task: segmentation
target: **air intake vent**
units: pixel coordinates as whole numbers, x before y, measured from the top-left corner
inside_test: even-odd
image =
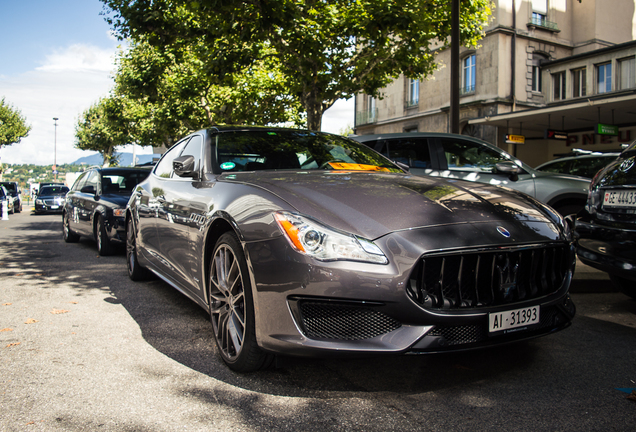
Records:
[[[300,305],[304,333],[308,338],[319,339],[360,340],[373,338],[397,329],[402,326],[399,322],[380,312],[369,308],[346,304],[340,304],[328,302],[302,301]]]
[[[524,248],[471,251],[452,254],[438,254],[424,256],[412,274],[407,289],[408,295],[416,302],[427,309],[448,310],[468,309],[504,305],[545,296],[556,292],[562,285],[572,264],[573,253],[569,244],[537,246]]]

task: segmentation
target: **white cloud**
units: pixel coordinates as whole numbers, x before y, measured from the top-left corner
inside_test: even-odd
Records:
[[[339,100],[323,114],[322,126],[321,130],[327,132],[338,134],[347,127],[353,128],[354,124],[354,99],[352,98],[346,100],[342,99]]]
[[[90,153],[79,150],[74,148],[74,128],[82,112],[99,99],[108,95],[113,83],[111,77],[114,67],[115,49],[106,50],[87,45],[76,44],[52,53],[44,60],[43,65],[32,71],[13,76],[0,76],[0,98],[2,96],[25,116],[32,129],[28,136],[20,143],[1,149],[0,154],[4,163],[19,163],[52,164],[56,158],[58,164],[69,163]],[[54,117],[58,117],[57,138],[57,145],[55,145],[55,136]]]
[[[38,71],[48,72],[61,71],[102,71],[109,72],[113,69],[115,53],[111,50],[106,50],[82,44],[74,44],[63,50],[54,52],[46,57],[44,65],[35,69]]]

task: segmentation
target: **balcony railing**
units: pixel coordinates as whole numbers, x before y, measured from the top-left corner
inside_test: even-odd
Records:
[[[368,124],[376,123],[378,119],[378,108],[362,111],[358,111],[356,114],[356,126]]]
[[[549,21],[543,17],[541,17],[535,16],[531,18],[529,24],[528,22],[528,27],[532,26],[536,26],[539,27],[558,32],[560,31],[557,25],[557,23]]]
[[[468,94],[476,92],[475,91],[475,86],[473,85],[467,85],[469,86],[464,86],[460,88],[460,96]]]
[[[405,103],[406,108],[410,108],[417,107],[419,104],[419,99],[417,100],[406,100]]]

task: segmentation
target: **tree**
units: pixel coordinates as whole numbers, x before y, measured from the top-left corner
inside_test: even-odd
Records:
[[[27,137],[32,127],[26,123],[26,118],[22,115],[20,111],[14,108],[6,102],[4,96],[0,101],[0,147],[18,143],[20,143],[21,139]]]
[[[129,123],[136,125],[131,128],[133,140],[142,145],[157,143],[170,145],[175,139],[192,131],[216,124],[262,124],[290,122],[302,125],[303,119],[296,114],[299,110],[299,101],[291,97],[281,96],[283,89],[281,77],[273,58],[266,59],[220,79],[206,73],[200,60],[196,54],[198,46],[175,46],[167,48],[154,47],[141,38],[131,44],[130,50],[120,53],[115,81],[114,95],[127,99]]]
[[[118,161],[114,154],[116,148],[129,143],[129,131],[127,119],[124,114],[125,104],[121,99],[111,97],[109,98],[104,98],[86,110],[78,121],[75,129],[75,133],[77,141],[75,147],[82,150],[90,150],[97,151],[102,155],[105,166],[118,166]]]
[[[276,1],[254,0],[102,0],[106,6],[107,20],[122,37],[144,38],[153,46],[165,47],[186,45],[197,46],[196,56],[208,74],[221,80],[229,74],[268,58],[275,58],[284,78],[285,94],[299,98],[307,117],[308,128],[319,131],[323,112],[339,99],[351,97],[359,92],[380,96],[379,91],[400,75],[420,79],[436,70],[435,51],[449,44],[451,9],[451,0],[356,0],[280,0]],[[461,41],[465,46],[474,46],[480,38],[491,11],[489,0],[462,0]]]

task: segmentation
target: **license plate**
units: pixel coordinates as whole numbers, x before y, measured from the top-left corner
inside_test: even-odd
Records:
[[[59,207],[59,205],[53,205],[49,208],[54,209],[58,209]]]
[[[604,192],[603,207],[605,208],[636,208],[636,190],[608,190]]]
[[[494,313],[489,313],[489,332],[492,333],[531,326],[539,323],[540,315],[540,306],[533,306],[526,308],[513,310]]]

